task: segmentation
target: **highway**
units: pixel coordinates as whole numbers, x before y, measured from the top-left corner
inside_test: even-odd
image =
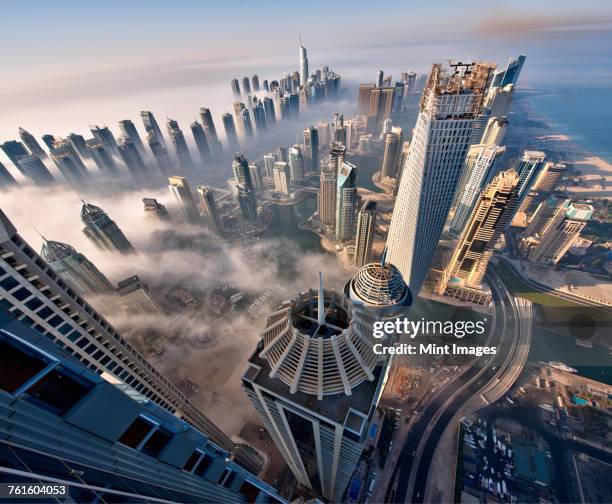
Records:
[[[497,347],[497,352],[493,358],[480,358],[477,363],[439,391],[425,408],[409,433],[395,466],[385,497],[385,502],[423,502],[431,462],[439,440],[451,420],[467,404],[478,410],[478,406],[474,401],[475,397],[485,405],[504,393],[513,383],[524,364],[529,345],[531,321],[520,320],[522,309],[493,270],[489,270],[488,281],[492,291],[495,308],[495,328],[489,345]],[[524,338],[521,345],[521,333]]]

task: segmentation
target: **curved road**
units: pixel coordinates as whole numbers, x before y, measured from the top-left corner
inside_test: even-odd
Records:
[[[496,325],[490,345],[498,347],[494,358],[482,359],[449,384],[428,404],[411,430],[396,463],[386,494],[385,502],[422,502],[426,486],[431,462],[435,449],[442,434],[452,419],[462,406],[475,396],[481,395],[484,390],[499,382],[500,370],[508,368],[511,360],[515,358],[521,330],[518,309],[514,299],[494,271],[490,270],[488,274],[488,283],[491,287],[496,313]]]

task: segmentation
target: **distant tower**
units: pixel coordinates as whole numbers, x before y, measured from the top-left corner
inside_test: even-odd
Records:
[[[196,145],[199,155],[201,161],[203,165],[207,164],[210,160],[211,156],[211,152],[210,148],[204,129],[201,124],[196,121],[194,121],[190,126]]]
[[[288,155],[289,159],[289,164],[292,182],[300,182],[304,180],[304,158],[302,154],[302,150],[300,145],[296,144],[289,149]]]
[[[237,198],[240,210],[243,218],[246,222],[253,223],[257,222],[258,218],[256,198],[253,190],[248,189],[238,185],[237,188]]]
[[[114,136],[107,126],[101,127],[95,125],[90,125],[89,127],[91,132],[95,138],[101,142],[106,147],[110,154],[119,157],[119,153],[118,146],[117,142]]]
[[[134,248],[117,225],[101,208],[91,204],[83,202],[81,213],[81,220],[85,226],[82,231],[93,244],[100,249],[125,254],[136,253]]]
[[[214,197],[213,189],[209,186],[200,186],[196,189],[200,195],[204,210],[204,213],[212,230],[218,234],[223,233],[223,223],[220,211]]]
[[[319,122],[315,125],[317,130],[319,139],[319,145],[326,148],[330,143],[331,139],[330,134],[330,126],[328,122]]]
[[[208,141],[212,154],[217,154],[222,152],[222,148],[221,144],[218,139],[216,128],[214,123],[210,109],[206,108],[200,108],[200,118],[204,129],[205,135]]]
[[[351,239],[354,234],[355,215],[357,202],[357,187],[356,183],[357,175],[357,167],[352,163],[345,161],[341,166],[338,175],[337,183],[335,236],[338,241],[343,241]]]
[[[376,87],[380,87],[379,88],[383,86],[384,72],[383,70],[379,70],[377,76],[377,77]]]
[[[71,185],[78,189],[88,184],[87,179],[89,174],[83,162],[78,155],[75,149],[67,141],[55,142],[55,147],[49,150],[51,158],[55,163],[62,174]]]
[[[41,254],[42,258],[50,265],[52,269],[79,293],[83,295],[114,295],[114,288],[110,282],[102,272],[90,261],[82,254],[78,252],[70,245],[63,243],[44,239]]]
[[[371,261],[372,247],[374,240],[374,235],[376,227],[376,201],[366,201],[361,208],[358,214],[355,247],[354,265],[358,267],[363,266]]]
[[[128,137],[120,137],[119,142],[119,150],[121,157],[128,168],[133,178],[140,183],[148,182],[148,174],[147,169],[136,145]]]
[[[175,197],[184,220],[187,224],[197,225],[201,224],[201,218],[192,194],[191,189],[186,178],[179,176],[173,176],[168,178],[169,182],[169,189]]]
[[[249,163],[249,170],[252,182],[255,190],[260,191],[264,189],[263,179],[260,168],[259,164],[255,162],[256,163]]]
[[[65,139],[77,153],[80,156],[85,159],[91,159],[91,154],[87,147],[86,142],[83,136],[75,133],[70,133]]]
[[[498,146],[501,145],[507,129],[508,123],[507,117],[493,117],[489,119],[483,133],[480,143],[486,145],[494,145]]]
[[[275,191],[281,194],[285,195],[289,195],[290,193],[291,182],[290,169],[286,162],[276,162],[274,166],[274,175]]]
[[[304,153],[308,171],[318,172],[319,168],[319,139],[318,130],[313,126],[311,126],[303,131],[304,139]]]
[[[533,186],[533,190],[543,191],[544,192],[552,192],[558,187],[567,170],[566,164],[547,162],[544,167],[540,175]]]
[[[147,285],[136,275],[118,282],[118,286],[117,291],[127,313],[132,315],[153,314],[164,314],[163,310],[155,299],[151,294]]]
[[[0,190],[6,189],[18,186],[17,182],[5,166],[0,162]]]
[[[397,178],[399,173],[399,165],[401,157],[401,151],[403,143],[403,133],[401,128],[393,127],[391,132],[387,133],[385,136],[384,153],[381,171],[381,180],[386,177]]]
[[[30,153],[42,159],[47,157],[46,153],[39,144],[35,137],[25,129],[20,127],[19,130],[19,134],[22,141],[28,149]]]
[[[320,185],[318,197],[318,212],[320,221],[329,233],[334,229],[336,218],[337,182],[339,169],[344,161],[345,149],[343,145],[339,143],[333,143],[330,151],[328,163],[322,168],[320,175]]]
[[[251,178],[248,161],[246,159],[241,153],[236,153],[233,160],[232,165],[232,170],[233,174],[236,184],[250,191],[254,191],[254,186]]]
[[[20,172],[22,173],[33,182],[37,185],[42,186],[46,186],[55,182],[54,178],[41,160],[37,156],[31,155],[27,155],[19,158],[16,165]]]
[[[265,112],[264,105],[262,101],[258,101],[253,108],[253,114],[255,122],[256,127],[258,132],[259,133],[266,129],[267,125]]]
[[[189,170],[193,167],[193,163],[189,151],[184,135],[176,120],[168,118],[167,123],[167,129],[170,137],[175,148],[178,159],[181,166],[184,170]]]
[[[165,222],[171,222],[172,220],[167,210],[163,204],[159,203],[156,199],[152,198],[143,198],[144,211],[147,216],[151,216],[160,221]]]
[[[247,108],[243,108],[240,112],[237,120],[242,126],[242,131],[245,138],[251,138],[254,136],[254,132],[249,110]]]
[[[269,92],[270,90],[268,80],[264,80],[263,83],[263,89],[265,92]]]
[[[253,75],[251,80],[252,82],[252,88],[253,92],[257,92],[260,91],[259,78],[257,74]]]
[[[174,166],[164,145],[163,141],[160,141],[158,136],[153,131],[149,131],[146,136],[147,142],[162,174],[166,174],[170,172],[171,168]]]
[[[147,133],[152,132],[155,136],[157,140],[165,149],[167,148],[160,128],[152,112],[148,111],[141,111],[141,116],[145,129]]]
[[[238,148],[239,144],[238,138],[233,117],[230,113],[226,113],[222,115],[222,120],[229,149],[232,150]]]
[[[265,113],[266,123],[269,128],[276,122],[276,116],[273,101],[271,98],[266,96],[262,100]]]
[[[299,52],[300,74],[300,85],[306,86],[309,76],[307,52],[306,48],[304,48],[301,41],[301,37],[300,36],[299,45]]]
[[[13,140],[9,140],[1,144],[1,148],[14,165],[19,168],[19,164],[18,162],[20,158],[30,155],[30,154],[22,142],[17,141]]]
[[[146,157],[146,152],[142,141],[134,124],[131,120],[128,119],[119,121],[119,127],[121,131],[123,136],[127,138],[134,144],[137,149],[140,156],[142,157]]]
[[[242,87],[245,98],[246,97],[251,93],[251,89],[250,85],[249,78],[245,76],[242,80]]]
[[[231,86],[233,95],[235,99],[239,99],[241,94],[239,81],[237,79],[233,79],[231,82]]]

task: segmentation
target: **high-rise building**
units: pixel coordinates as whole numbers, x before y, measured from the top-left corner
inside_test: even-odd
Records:
[[[387,361],[374,353],[373,346],[381,341],[373,338],[372,323],[377,317],[369,311],[369,298],[376,308],[385,307],[390,309],[394,303],[405,303],[410,296],[397,270],[390,266],[395,276],[387,275],[386,286],[381,285],[384,276],[377,272],[372,276],[362,272],[355,289],[361,292],[361,285],[370,285],[369,279],[380,289],[367,289],[360,305],[355,304],[340,292],[324,289],[320,278],[318,291],[310,289],[283,303],[267,319],[264,331],[242,377],[243,388],[268,432],[300,484],[330,502],[340,502],[360,458],[387,373]],[[386,295],[386,300],[376,295],[377,291]]]
[[[281,194],[286,195],[290,194],[291,181],[290,168],[286,162],[276,162],[274,168],[274,177],[275,191]]]
[[[205,433],[226,450],[231,452],[234,447],[230,439],[198,410],[184,394],[146,361],[144,357],[116,331],[114,327],[62,279],[55,272],[20,236],[5,214],[0,209],[0,306],[14,317],[45,335],[39,339],[59,349],[60,345],[69,353],[106,381],[124,390],[135,400],[141,404],[155,404],[175,415],[175,420],[181,418]],[[90,417],[95,419],[106,410],[118,410],[116,404],[108,408],[94,408]],[[73,389],[65,383],[59,389],[65,394],[72,393]],[[138,461],[140,478],[143,460]],[[91,442],[86,448],[91,449],[97,444]],[[5,351],[0,351],[0,356],[6,356]]]
[[[566,172],[567,168],[566,164],[547,162],[533,186],[533,190],[548,192],[552,192],[557,188]]]
[[[293,183],[298,182],[302,182],[304,179],[304,158],[302,154],[302,147],[298,144],[294,144],[289,150],[288,154],[289,160],[289,164],[291,176],[291,180]]]
[[[83,202],[81,213],[81,220],[85,226],[82,231],[85,235],[94,245],[100,249],[125,254],[135,253],[135,249],[117,225],[101,208],[85,202]]]
[[[334,113],[332,121],[332,126],[331,139],[332,143],[339,143],[345,145],[348,149],[351,147],[346,145],[346,129],[344,125],[344,119],[343,114],[339,113]]]
[[[306,165],[308,171],[317,172],[319,169],[319,136],[318,131],[315,126],[311,126],[303,131],[304,139],[304,154]]]
[[[232,79],[231,84],[232,91],[234,98],[239,99],[241,94],[239,81],[236,79]]]
[[[238,148],[239,144],[238,138],[234,121],[233,117],[230,113],[226,113],[222,115],[222,120],[229,149],[232,150]]]
[[[154,217],[154,218],[163,222],[171,222],[172,220],[167,210],[163,204],[159,203],[156,199],[152,198],[143,198],[144,209],[145,215]]]
[[[212,153],[217,154],[222,152],[222,147],[217,135],[216,128],[212,116],[210,109],[206,108],[200,108],[200,118],[204,129],[205,135],[207,139]]]
[[[497,174],[480,194],[475,204],[459,240],[455,247],[450,260],[444,271],[440,284],[439,293],[443,293],[449,284],[454,287],[480,289],[487,266],[495,246],[505,227],[504,223],[508,221],[508,216],[504,217],[504,212],[512,212],[511,202],[514,197],[519,178],[514,169]]]
[[[374,240],[374,235],[376,227],[376,219],[377,215],[376,206],[376,202],[368,200],[362,206],[358,213],[355,247],[354,265],[358,267],[363,266],[371,261],[372,248]]]
[[[189,170],[193,167],[193,163],[189,151],[184,135],[176,120],[170,119],[166,121],[168,133],[175,148],[175,150],[181,166],[184,170]]]
[[[46,153],[39,144],[35,137],[21,126],[19,129],[19,134],[22,141],[25,145],[31,154],[43,159],[47,157]]]
[[[253,75],[251,80],[252,82],[252,90],[255,92],[261,91],[260,90],[259,78],[257,74],[256,74],[254,75]]]
[[[211,156],[211,150],[204,130],[201,124],[196,121],[194,121],[190,126],[202,164],[206,164],[210,160]]]
[[[494,145],[498,146],[501,145],[507,129],[508,122],[507,118],[502,116],[503,117],[493,117],[488,120],[487,124],[482,136],[481,144],[493,146]]]
[[[270,90],[269,83],[267,82],[269,81],[264,79],[263,82],[262,87],[263,85],[263,89],[265,92],[269,92]]]
[[[448,214],[470,144],[474,127],[479,117],[483,98],[487,88],[492,67],[485,64],[454,65],[450,70],[444,70],[441,65],[434,65],[421,99],[419,114],[403,171],[387,240],[388,260],[398,268],[414,293],[418,294],[427,272]]]
[[[170,190],[177,200],[179,208],[185,222],[189,224],[196,225],[201,224],[201,218],[188,182],[186,178],[181,176],[173,176],[168,178]]]
[[[254,186],[252,181],[250,172],[249,168],[249,164],[245,157],[240,153],[236,153],[233,160],[232,165],[232,170],[233,174],[236,184],[250,191],[254,191]]]
[[[119,121],[119,127],[121,132],[123,136],[129,139],[135,146],[138,150],[139,155],[144,158],[146,157],[146,151],[144,147],[143,143],[137,130],[133,122],[128,119],[123,120]]]
[[[12,187],[16,187],[18,185],[16,180],[4,165],[0,162],[0,190],[7,189]]]
[[[6,155],[17,168],[19,168],[19,164],[18,162],[20,158],[30,155],[30,154],[22,142],[17,141],[13,140],[9,140],[1,144],[0,146]]]
[[[55,272],[80,294],[85,296],[92,295],[114,295],[114,288],[111,283],[101,271],[90,261],[82,254],[76,251],[73,247],[68,244],[44,239],[41,256]]]
[[[317,130],[319,139],[319,146],[326,146],[330,144],[331,140],[330,131],[330,127],[328,122],[318,122],[315,126]]]
[[[306,48],[302,47],[301,39],[300,37],[299,50],[300,77],[300,83],[302,86],[306,86],[308,81],[309,75],[308,63],[307,52]]]
[[[250,94],[251,94],[251,89],[249,79],[246,75],[242,80],[242,87],[245,98],[246,97]]]
[[[264,106],[262,101],[258,101],[253,108],[253,114],[257,131],[260,132],[266,129],[267,126],[266,121],[266,116]]]
[[[119,151],[122,159],[134,179],[140,182],[147,182],[147,178],[148,174],[147,169],[137,147],[131,139],[127,137],[119,137]]]
[[[343,241],[352,239],[354,235],[355,215],[358,201],[356,179],[357,181],[357,167],[350,162],[344,161],[341,166],[338,175],[337,182],[335,224],[335,236],[338,241]]]
[[[149,291],[149,288],[136,274],[123,280],[119,281],[117,291],[126,312],[133,315],[152,314],[164,314],[164,311]]]
[[[55,142],[55,141],[59,140],[59,138],[54,136],[55,135],[47,134],[43,134],[41,137],[43,141],[43,142],[48,148],[52,148]]]
[[[89,128],[95,139],[99,140],[107,149],[110,154],[115,156],[120,157],[118,146],[117,142],[114,136],[107,126],[101,127],[94,125],[90,125]]]
[[[257,208],[257,204],[254,191],[238,185],[236,188],[237,192],[237,198],[242,217],[246,222],[253,223],[257,222],[258,218]]]
[[[86,159],[91,159],[91,154],[87,146],[85,138],[81,134],[71,133],[64,139],[69,143],[72,148],[81,158]]]
[[[213,189],[209,186],[200,186],[196,189],[200,195],[204,210],[204,214],[212,230],[218,234],[222,234],[223,230],[223,223],[220,211],[214,197]]]
[[[392,127],[392,131],[385,135],[385,142],[383,159],[381,171],[381,180],[386,177],[393,178],[397,178],[399,173],[399,164],[401,157],[401,151],[403,143],[403,133],[401,128],[397,127]]]
[[[155,136],[158,143],[166,149],[165,141],[160,128],[152,112],[148,111],[141,111],[141,116],[145,130],[147,133],[151,132]],[[149,145],[151,142],[149,139]]]
[[[579,237],[581,232],[592,217],[594,209],[591,205],[574,203],[567,199],[563,200],[552,197],[541,203],[535,213],[529,226],[525,232],[520,244],[521,251],[526,259],[533,262],[550,265],[557,264]]]
[[[244,138],[251,138],[254,136],[254,132],[250,116],[250,111],[246,108],[242,108],[237,118],[238,124],[240,124],[241,128]]]
[[[450,227],[450,231],[456,236],[460,235],[469,219],[472,215],[472,211],[478,197],[483,189],[493,178],[499,172],[501,165],[501,161],[505,152],[505,147],[492,146],[480,144],[471,146],[466,157],[464,172],[456,195],[457,201],[455,214]]]
[[[264,155],[263,159],[264,161],[264,165],[266,177],[271,178],[273,178],[273,170],[275,161],[275,157],[273,153],[269,153],[269,154]]]
[[[520,178],[517,190],[516,205],[517,209],[519,208],[533,187],[544,167],[545,163],[545,153],[538,151],[524,151],[515,168]]]
[[[379,70],[377,74],[377,76],[376,87],[380,87],[379,88],[383,86],[384,78],[384,72],[383,70]]]
[[[367,114],[368,131],[377,132],[380,128],[385,120],[390,117],[393,110],[395,95],[395,87],[381,87],[379,86],[372,89],[370,93],[370,102]]]
[[[158,136],[152,130],[147,132],[146,138],[150,149],[157,163],[161,173],[165,174],[169,172],[173,165],[172,161],[162,141],[160,141]]]
[[[264,185],[260,165],[256,162],[252,163],[249,163],[249,170],[251,178],[255,191],[260,191],[264,189]]]
[[[51,158],[55,163],[59,170],[68,182],[78,189],[86,185],[89,174],[83,162],[78,155],[76,151],[69,142],[65,141],[55,142],[55,147],[49,150]]]
[[[73,502],[227,502],[237,503],[258,502],[286,503],[275,490],[254,475],[212,436],[198,430],[143,395],[153,389],[149,386],[140,392],[121,383],[111,383],[92,366],[88,368],[89,355],[79,362],[80,355],[69,346],[64,349],[32,328],[0,309],[0,368],[4,371],[0,383],[0,404],[5,417],[0,428],[0,449],[2,453],[1,479],[26,484],[42,484],[66,489],[58,500]],[[118,359],[110,360],[111,351],[101,346],[105,359],[128,374],[134,372]],[[135,385],[145,377],[161,380],[145,367],[143,377],[134,381]],[[124,359],[128,358],[132,349],[128,344]]]
[[[288,162],[288,149],[285,147],[280,146],[282,147],[278,147],[275,153],[275,160],[281,162]]]
[[[507,116],[512,99],[520,73],[526,57],[521,55],[516,58],[511,58],[505,70],[498,70],[494,72],[484,105],[488,108],[490,117],[498,117]]]
[[[271,127],[276,121],[276,117],[273,100],[269,97],[264,97],[262,101],[265,113],[266,121],[267,125]]]
[[[21,173],[37,185],[46,186],[53,183],[55,180],[41,159],[34,155],[27,155],[19,158],[16,165]]]

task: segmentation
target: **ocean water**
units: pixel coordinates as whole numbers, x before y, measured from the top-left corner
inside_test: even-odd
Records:
[[[575,86],[577,87],[550,90],[539,88],[537,94],[529,95],[529,100],[535,112],[554,124],[560,133],[568,135],[577,143],[593,154],[602,158],[612,163],[612,87],[589,87]]]

